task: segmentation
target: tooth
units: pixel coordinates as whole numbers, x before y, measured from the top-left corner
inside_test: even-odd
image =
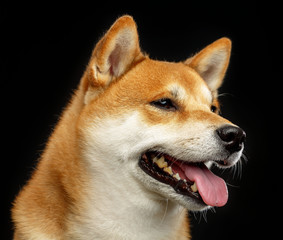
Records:
[[[173,176],[173,172],[171,167],[169,166],[170,167],[165,167],[163,170],[168,173],[172,176]]]
[[[168,165],[164,158],[164,156],[163,156],[160,158],[158,160],[156,156],[153,160],[153,162],[155,162],[158,166],[158,167],[162,169],[163,168],[169,167],[168,166]]]
[[[179,173],[177,173],[173,175],[174,178],[178,180],[182,180],[181,179],[179,175]]]
[[[194,183],[191,187],[191,189],[193,192],[197,192],[198,191],[196,183],[194,181]]]
[[[155,156],[152,161],[155,163],[158,161],[158,158]]]

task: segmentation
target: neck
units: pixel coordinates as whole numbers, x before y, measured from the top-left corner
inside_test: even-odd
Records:
[[[102,174],[95,172],[91,173],[91,178],[87,196],[85,201],[83,213],[80,213],[82,216],[80,223],[76,222],[71,228],[80,236],[85,236],[85,239],[90,239],[89,233],[95,239],[134,239],[138,240],[159,239],[175,239],[174,234],[180,227],[186,214],[186,210],[178,205],[170,201],[160,197],[156,194],[148,191],[139,183],[124,173],[110,170]]]

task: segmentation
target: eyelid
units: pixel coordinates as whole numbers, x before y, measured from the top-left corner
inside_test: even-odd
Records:
[[[212,104],[210,108],[213,113],[217,113],[218,109],[217,106],[213,105]]]
[[[174,111],[178,110],[178,107],[176,103],[169,98],[160,98],[160,99],[152,101],[151,103],[150,101],[150,104],[157,108],[167,111]],[[163,102],[165,103],[162,103]]]

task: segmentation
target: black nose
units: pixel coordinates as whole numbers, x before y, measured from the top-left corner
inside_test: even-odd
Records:
[[[226,150],[227,150],[231,153],[236,152],[242,149],[246,136],[246,134],[241,128],[229,125],[225,125],[216,130],[217,133],[225,146]]]

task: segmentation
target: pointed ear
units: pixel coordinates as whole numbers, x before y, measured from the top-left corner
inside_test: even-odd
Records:
[[[114,79],[119,77],[126,72],[133,63],[135,59],[142,55],[140,50],[137,29],[136,25],[132,17],[126,15],[121,17],[116,21],[102,38],[97,44],[94,49],[89,63],[86,72],[88,83],[86,83],[85,90],[91,91],[87,94],[92,96],[98,94],[94,91],[100,91],[106,88]]]
[[[186,60],[185,63],[186,64],[197,71],[202,78],[204,79],[211,91],[216,91],[221,85],[229,63],[231,48],[231,41],[227,38],[221,38],[206,47],[194,56]]]

